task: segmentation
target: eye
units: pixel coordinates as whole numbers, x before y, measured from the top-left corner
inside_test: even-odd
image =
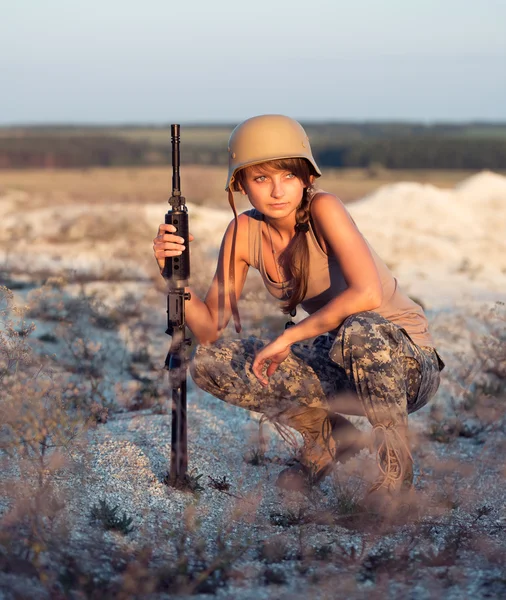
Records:
[[[266,180],[266,177],[263,175],[261,175],[256,177],[255,176],[254,181],[258,182],[262,182]]]
[[[294,173],[288,173],[286,176],[287,178],[292,179],[296,177]]]

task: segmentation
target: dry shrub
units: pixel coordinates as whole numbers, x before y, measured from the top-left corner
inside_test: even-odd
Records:
[[[490,307],[481,307],[474,316],[477,324],[469,333],[469,339],[471,350],[471,357],[464,357],[452,374],[454,389],[454,397],[457,404],[463,404],[464,408],[472,408],[479,399],[486,395],[498,395],[506,391],[506,308],[504,302],[496,302]],[[463,330],[465,331],[467,323],[462,323]]]
[[[468,375],[469,386],[465,399],[467,407],[472,407],[480,396],[487,395],[498,395],[506,391],[506,307],[504,302],[496,302],[489,310],[483,312],[483,322],[486,332],[480,336],[473,336],[472,343],[477,359],[477,364],[480,370],[476,377],[469,381],[470,377]]]
[[[69,411],[65,399],[61,393],[61,381],[32,350],[27,339],[35,328],[24,320],[25,311],[13,305],[13,293],[3,286],[0,291],[0,408],[2,417],[0,428],[0,451],[3,461],[2,491],[5,501],[1,527],[0,549],[4,562],[12,568],[16,561],[25,561],[24,570],[30,565],[41,575],[42,564],[41,557],[55,537],[63,535],[67,529],[58,516],[65,505],[65,501],[55,485],[55,478],[64,468],[70,468],[73,454],[83,443],[83,435],[89,420],[79,411]]]
[[[466,335],[467,341],[467,349],[454,352],[442,374],[442,392],[431,405],[428,434],[432,440],[442,443],[450,443],[459,436],[477,438],[489,426],[499,421],[504,412],[504,405],[500,400],[506,392],[506,308],[504,303],[497,302],[491,306],[479,308],[474,314],[463,317],[446,332],[446,341],[451,340],[456,346]]]

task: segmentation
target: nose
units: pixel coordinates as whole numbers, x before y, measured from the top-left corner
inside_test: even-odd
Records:
[[[276,199],[280,199],[281,198],[285,195],[284,188],[280,180],[273,180],[273,185],[271,193],[271,196]]]

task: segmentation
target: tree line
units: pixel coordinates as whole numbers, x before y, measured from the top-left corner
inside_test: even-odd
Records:
[[[481,136],[463,134],[462,129],[452,125],[438,129],[412,125],[402,127],[398,124],[389,127],[385,124],[362,124],[361,128],[342,125],[340,129],[318,125],[312,125],[307,127],[317,162],[323,167],[342,168],[380,166],[391,169],[483,169],[506,170],[506,136],[493,134],[493,129],[483,131]],[[71,129],[67,131],[35,130],[23,135],[18,132],[12,134],[7,130],[2,131],[0,137],[0,168],[74,168],[160,165],[171,164],[170,134],[163,143],[111,133],[103,134],[98,128],[84,134]],[[193,135],[191,141],[181,140],[181,162],[188,164],[213,165],[225,165],[228,159],[226,145],[222,139],[199,141],[198,136]]]

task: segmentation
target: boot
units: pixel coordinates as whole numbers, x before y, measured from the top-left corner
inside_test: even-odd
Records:
[[[377,457],[380,474],[367,493],[365,503],[368,508],[377,512],[389,512],[394,510],[408,495],[413,488],[413,458],[410,451],[407,435],[407,427],[403,425],[396,425],[391,423],[387,425],[378,424],[373,427],[373,442],[377,449]]]
[[[288,426],[298,431],[303,437],[304,445],[301,450],[298,464],[284,470],[279,474],[276,484],[279,488],[295,491],[302,491],[310,485],[318,483],[328,475],[337,459],[343,462],[358,452],[367,445],[363,434],[346,419],[339,414],[331,414],[325,409],[317,407],[308,407],[298,406],[283,412],[277,419],[280,424]]]

